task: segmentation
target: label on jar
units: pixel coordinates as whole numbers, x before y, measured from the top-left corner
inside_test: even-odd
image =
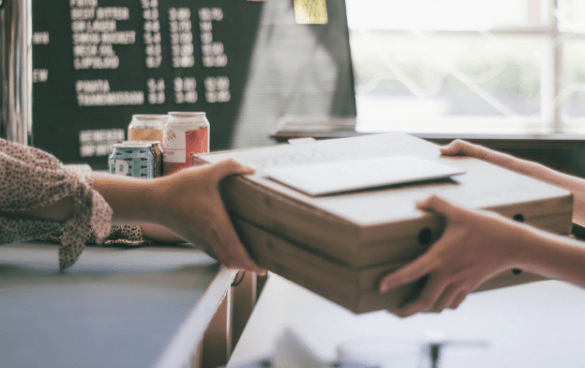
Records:
[[[164,152],[163,159],[166,162],[183,163],[187,163],[192,153],[196,154],[209,152],[208,142],[209,142],[207,127],[202,127],[195,130],[187,130],[187,131],[173,127],[169,127],[164,130],[163,142],[164,142],[163,148]]]
[[[163,129],[128,129],[128,140],[132,141],[141,140],[149,141],[153,141],[157,140],[162,142],[163,136]]]

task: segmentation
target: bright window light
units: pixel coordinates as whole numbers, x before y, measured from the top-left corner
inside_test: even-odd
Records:
[[[401,130],[420,133],[467,133],[543,135],[557,133],[585,133],[585,1],[579,0],[377,0],[346,0],[351,49],[355,72],[358,131]]]

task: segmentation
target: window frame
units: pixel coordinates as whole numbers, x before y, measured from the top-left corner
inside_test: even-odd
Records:
[[[564,136],[577,136],[585,140],[585,118],[578,118],[562,117],[563,103],[558,99],[562,98],[563,48],[563,37],[570,34],[571,40],[585,39],[585,33],[561,30],[554,9],[558,9],[560,0],[542,0],[541,5],[546,11],[542,12],[545,17],[542,25],[534,26],[519,26],[494,28],[489,30],[489,35],[517,37],[537,37],[544,43],[541,70],[541,112],[538,117],[527,117],[513,128],[495,129],[490,133],[483,131],[473,132],[473,128],[466,127],[465,133],[460,134],[456,133],[461,128],[464,120],[474,119],[479,126],[482,121],[489,121],[493,124],[502,126],[509,123],[509,119],[477,116],[469,117],[446,117],[440,119],[441,127],[438,131],[429,129],[430,127],[416,121],[402,124],[398,122],[391,125],[383,122],[378,123],[369,121],[362,125],[358,122],[356,126],[356,131],[366,133],[381,131],[396,130],[407,131],[421,137],[457,137],[484,136],[490,139],[511,139],[517,142],[523,142],[525,137],[529,137],[539,139],[546,138],[560,142],[565,140]],[[475,30],[438,30],[418,31],[440,37],[481,37],[487,31]],[[389,29],[383,31],[400,36],[412,35],[413,31],[404,29]],[[574,127],[580,122],[584,127]],[[535,127],[532,131],[530,128],[531,124]],[[416,128],[412,130],[412,123]],[[359,95],[356,90],[356,99]],[[454,133],[445,133],[450,130]],[[410,130],[406,125],[411,125]]]

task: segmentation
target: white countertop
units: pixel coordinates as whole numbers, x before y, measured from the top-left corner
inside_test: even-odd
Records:
[[[545,281],[469,295],[457,311],[447,310],[440,314],[421,314],[405,319],[401,319],[384,311],[356,315],[278,276],[271,274],[227,367],[239,367],[264,357],[273,355],[276,340],[288,327],[319,356],[327,362],[337,358],[337,346],[341,343],[359,339],[419,341],[430,331],[440,331],[449,339],[457,341],[481,341],[489,343],[488,349],[467,348],[461,349],[446,349],[443,354],[444,367],[505,368],[531,367],[546,368],[585,366],[585,290],[557,281]]]

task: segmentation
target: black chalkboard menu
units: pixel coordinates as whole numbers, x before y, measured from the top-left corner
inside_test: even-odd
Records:
[[[205,111],[211,124],[211,150],[270,144],[266,137],[278,118],[287,114],[342,116],[356,115],[344,0],[328,0],[329,23],[325,25],[296,25],[292,0],[245,1],[235,0],[33,0],[33,145],[50,152],[65,162],[86,162],[96,169],[105,169],[112,144],[125,139],[127,127],[133,114],[162,114],[172,111]]]

